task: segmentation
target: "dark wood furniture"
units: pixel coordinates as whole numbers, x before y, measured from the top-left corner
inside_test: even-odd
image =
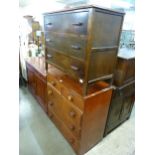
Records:
[[[47,88],[48,98],[47,96],[48,104],[48,114],[51,119],[56,125],[61,132],[68,141],[78,155],[82,155],[85,153],[100,141],[102,140],[106,122],[110,101],[112,92],[112,88],[108,84],[104,82],[99,82],[91,86],[88,91],[88,95],[84,97],[82,95],[82,86],[75,80],[71,78],[63,72],[52,65],[48,70],[47,77]]]
[[[102,8],[95,6],[90,5],[88,6],[80,7],[72,9],[64,10],[55,12],[45,13],[44,16],[44,26],[46,46],[46,62],[51,64],[57,67],[82,84],[83,88],[83,95],[87,95],[88,86],[98,81],[104,80],[108,80],[112,81],[115,66],[117,57],[117,53],[119,45],[120,34],[124,17],[124,13],[108,9]]]
[[[31,92],[40,104],[45,111],[47,112],[47,108],[46,93],[47,95],[46,78],[47,76],[45,66],[45,58],[35,57],[36,58],[31,58],[27,59],[26,64],[27,69],[28,83],[28,87]]]
[[[121,49],[118,54],[118,58],[116,68],[114,75],[114,85],[116,86],[120,86],[131,81],[135,79],[135,57],[134,52],[133,50],[125,49]]]
[[[132,110],[133,104],[134,106],[135,94],[135,82],[134,80],[119,87],[116,87],[114,91],[113,92],[112,97],[108,114],[108,118],[107,120],[106,127],[104,135],[105,136],[122,123],[129,118]]]

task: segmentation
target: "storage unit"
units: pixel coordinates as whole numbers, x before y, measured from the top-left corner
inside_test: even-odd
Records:
[[[51,119],[56,125],[61,132],[68,141],[78,155],[82,155],[85,153],[100,141],[102,140],[106,122],[110,101],[112,92],[112,88],[107,86],[109,85],[104,82],[99,82],[91,86],[88,91],[88,95],[84,97],[82,95],[82,86],[78,82],[71,78],[63,72],[52,65],[48,71],[47,77],[48,109],[48,114]]]
[[[43,108],[47,113],[47,104],[46,97],[47,91],[46,82],[47,84],[46,79],[46,75],[47,77],[45,66],[45,59],[43,58],[31,58],[27,59],[26,63],[28,79],[28,87],[31,92]]]
[[[114,77],[114,85],[116,86],[120,86],[129,82],[135,79],[135,57],[134,53],[135,54],[133,50],[127,49],[121,49],[118,54],[118,58],[115,72]]]
[[[129,118],[132,110],[133,104],[134,106],[135,92],[135,81],[132,81],[119,87],[116,87],[114,91],[113,90],[112,99],[110,104],[110,108],[108,113],[108,117],[106,125],[106,127],[104,135],[105,136],[111,131],[121,124],[122,123]]]
[[[122,26],[123,21],[124,13],[112,10],[102,8],[90,5],[91,6],[87,6],[71,9],[54,12],[44,14],[44,28],[45,32],[46,52],[46,62],[51,64],[57,67],[82,84],[83,90],[83,96],[87,94],[88,90],[88,86],[96,82],[103,80],[109,80],[111,83],[112,79],[117,57],[117,53],[119,45],[120,34]]]

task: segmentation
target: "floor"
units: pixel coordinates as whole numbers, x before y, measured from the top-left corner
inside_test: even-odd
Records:
[[[75,155],[75,153],[67,142],[55,126],[49,119],[42,109],[41,108],[33,96],[31,95],[26,87],[21,87],[19,93],[20,113],[19,115],[20,121],[19,132],[20,130],[19,137],[20,144],[19,147],[19,155]],[[134,109],[133,110],[130,119],[124,123],[114,131],[112,132],[97,145],[92,149],[84,155],[134,155],[135,145],[135,141],[134,137],[135,133],[134,128],[135,128]]]

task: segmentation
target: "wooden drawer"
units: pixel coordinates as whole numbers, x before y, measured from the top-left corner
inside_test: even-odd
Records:
[[[62,94],[68,101],[69,102],[77,107],[83,112],[84,110],[84,102],[81,96],[74,91],[70,89],[69,89],[62,85],[61,94],[62,92]]]
[[[54,87],[60,92],[61,92],[61,84],[60,86],[61,81],[60,80],[56,80],[53,76],[47,75],[47,79],[48,83]]]
[[[64,98],[63,97],[64,101],[63,100],[64,104],[63,109],[64,114],[64,118],[63,118],[65,123],[70,125],[71,121],[72,123],[73,124],[79,128],[81,128],[82,113],[79,109],[69,102]]]
[[[135,58],[130,59],[118,58],[117,63],[117,64],[114,76],[114,83],[116,86],[120,86],[131,81],[135,78]]]
[[[85,58],[86,44],[86,39],[85,39],[78,37],[74,37],[67,35],[60,34],[56,34],[51,32],[46,31],[45,33],[46,39],[46,46],[51,47],[49,48],[53,48],[61,52],[64,52],[65,54],[79,58],[83,60]]]
[[[55,89],[50,86],[49,87],[49,83],[47,87],[48,95],[48,111],[52,111],[60,118],[64,117],[63,116],[63,109],[62,111],[63,107],[63,104],[61,100],[61,96]]]
[[[44,17],[45,25],[44,24],[45,31],[51,31],[61,33],[68,33],[81,34],[86,35],[87,33],[88,14],[88,12],[86,11],[83,11],[79,12],[69,12],[65,14],[61,13],[57,14],[51,14],[47,15]]]
[[[64,54],[57,52],[54,50],[47,47],[47,59],[49,63],[50,61],[53,65],[66,72],[67,74],[76,79],[79,80],[84,78],[84,62],[80,61],[76,59],[70,58],[69,57],[64,55]]]

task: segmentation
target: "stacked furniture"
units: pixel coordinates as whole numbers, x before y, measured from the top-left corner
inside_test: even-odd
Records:
[[[135,92],[135,61],[134,52],[133,50],[125,49],[121,49],[119,52],[118,57],[117,64],[114,77],[114,83],[115,89],[113,92],[113,93],[109,110],[108,117],[106,125],[106,127],[104,135],[105,136],[122,123],[129,118],[134,104]]]
[[[124,13],[94,6],[86,6],[77,8],[47,13],[44,14],[44,25],[46,49],[46,58],[47,80],[47,111],[48,115],[71,145],[77,154],[81,155],[85,153],[102,139],[105,129],[112,92],[112,84],[113,76],[116,64],[121,30],[124,16]]]

